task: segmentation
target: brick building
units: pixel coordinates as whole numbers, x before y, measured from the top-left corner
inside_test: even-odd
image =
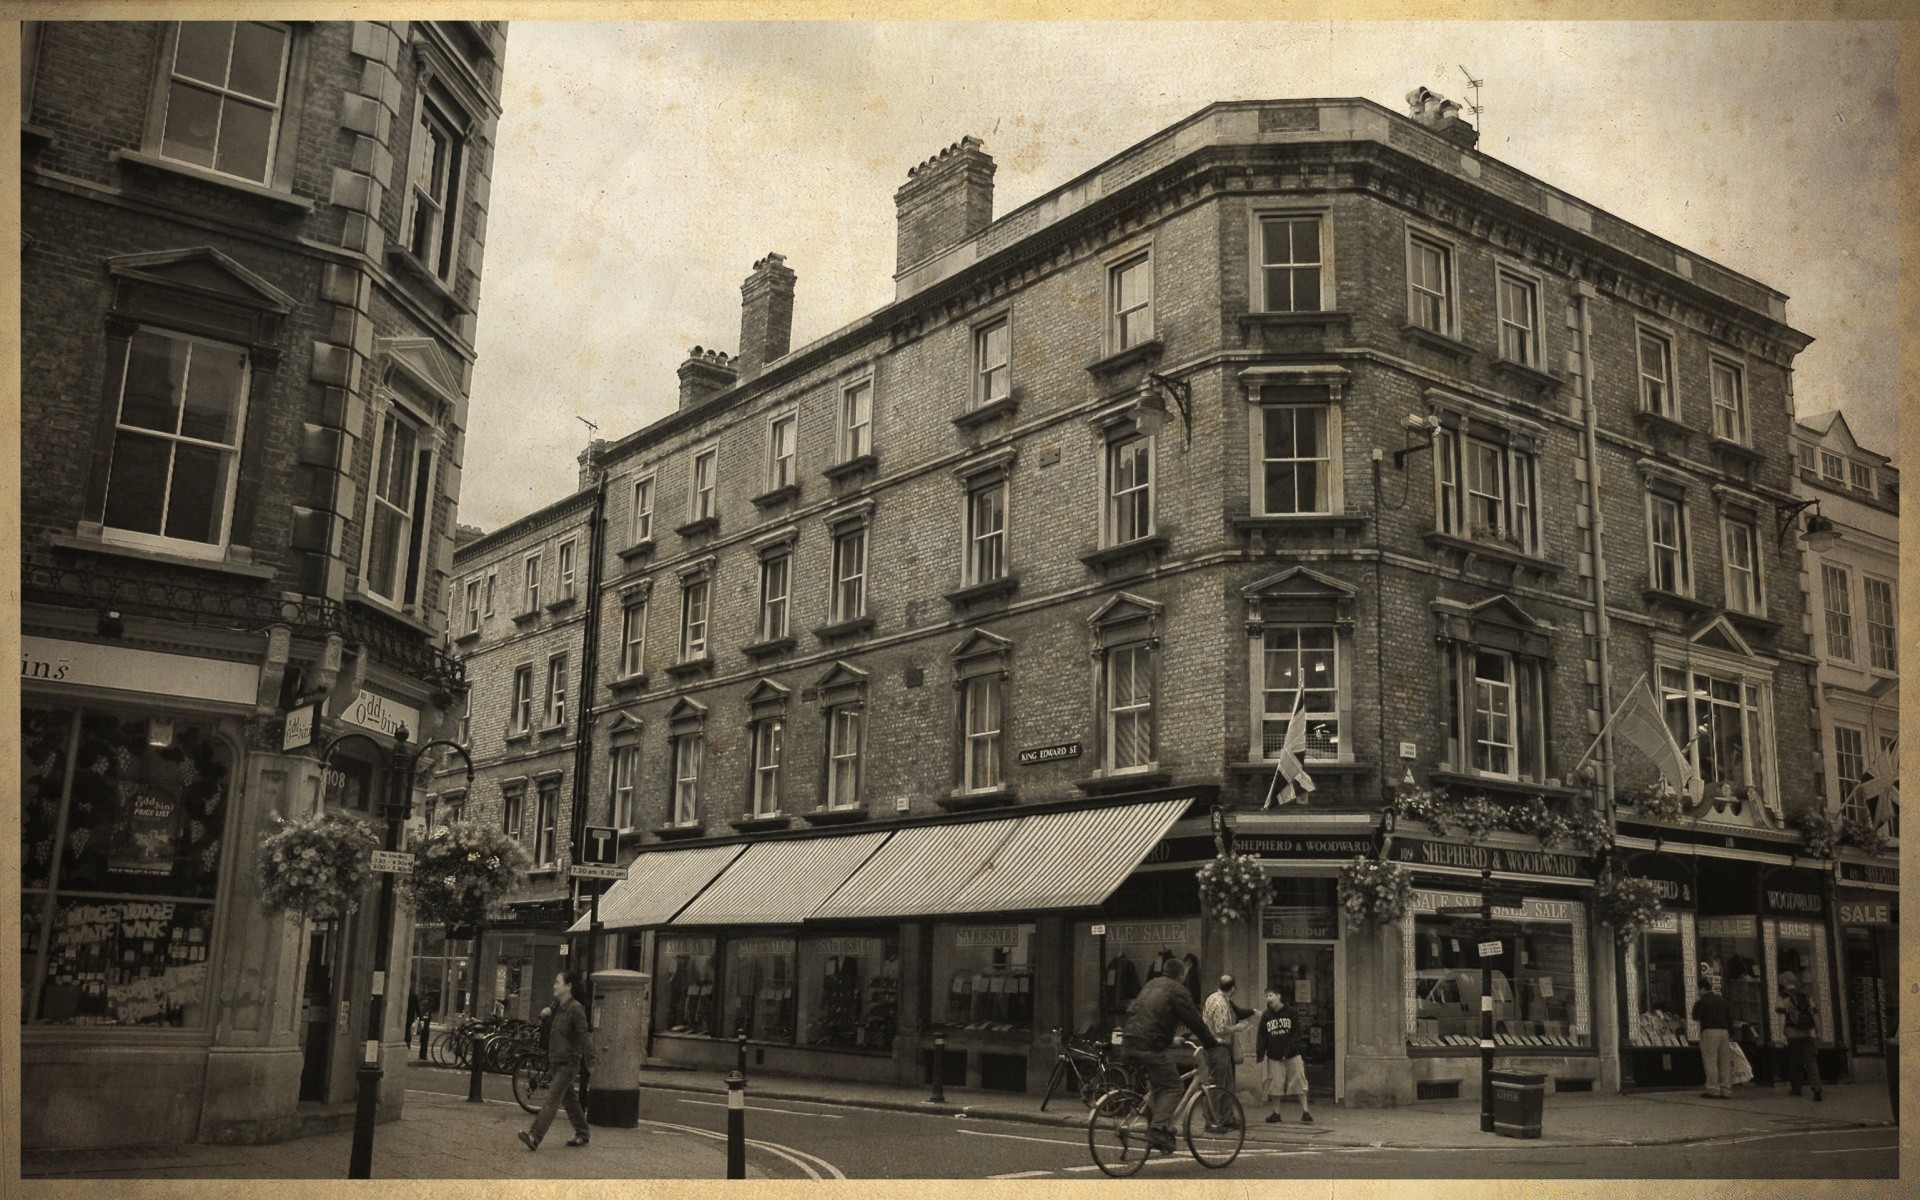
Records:
[[[1898,789],[1899,677],[1898,673],[1899,471],[1886,457],[1858,444],[1843,414],[1832,412],[1800,420],[1793,431],[1798,468],[1793,491],[1833,528],[1827,544],[1809,549],[1802,576],[1808,627],[1819,657],[1815,709],[1820,748],[1816,794],[1825,810],[1842,823],[1842,843],[1835,852],[1832,925],[1840,987],[1833,1010],[1860,1079],[1878,1077],[1886,1071],[1885,1038],[1898,1029]]]
[[[273,818],[330,809],[379,820],[402,727],[413,746],[451,733],[460,666],[441,650],[505,36],[499,22],[28,22],[22,68],[23,806],[22,1142],[27,1148],[277,1138],[348,1120],[375,969],[391,972],[381,1043],[401,1052],[405,953],[375,963],[375,905],[342,922],[310,924],[260,911],[253,849]],[[387,1074],[381,1117],[398,1116],[402,1081]]]
[[[481,930],[478,951],[465,939],[448,942],[442,929],[423,927],[416,931],[415,976],[425,1012],[436,1020],[467,1011],[492,1012],[496,1001],[511,1015],[530,1020],[548,1000],[548,983],[564,963],[573,898],[565,866],[573,859],[577,756],[583,753],[576,691],[586,665],[584,658],[597,494],[591,485],[554,504],[462,543],[453,556],[453,577],[460,585],[451,599],[448,633],[465,667],[468,689],[461,737],[475,765],[471,785],[460,770],[449,770],[432,780],[425,808],[427,827],[463,819],[499,828],[523,842],[534,864],[524,885]],[[469,972],[478,980],[478,997],[470,995]]]
[[[604,570],[590,698],[590,821],[619,826],[633,866],[603,899],[600,957],[653,975],[648,1051],[660,1061],[721,1067],[744,1030],[765,1069],[1022,1090],[1045,1084],[1055,1027],[1105,1030],[1167,957],[1286,992],[1304,1009],[1312,1084],[1352,1104],[1395,1104],[1475,1085],[1480,962],[1439,910],[1477,903],[1484,868],[1525,899],[1497,967],[1501,1052],[1572,1087],[1672,1084],[1700,1066],[1683,1051],[1637,1052],[1639,1018],[1692,994],[1692,965],[1780,935],[1759,874],[1790,862],[1784,817],[1809,801],[1808,667],[1794,541],[1769,536],[1789,492],[1790,361],[1808,339],[1785,324],[1785,298],[1480,153],[1452,105],[1420,92],[1405,117],[1362,99],[1217,103],[995,220],[992,158],[970,137],[919,164],[899,190],[896,299],[808,346],[789,345],[797,272],[771,253],[745,279],[737,356],[697,347],[680,369],[678,411],[603,448]],[[1382,809],[1392,794],[1430,789],[1605,816],[1656,778],[1654,764],[1596,734],[1635,687],[1650,689],[1711,792],[1676,828],[1622,824],[1627,872],[1681,878],[1656,956],[1620,953],[1590,904],[1602,862],[1515,833],[1435,835]],[[1260,860],[1275,893],[1257,927],[1203,920],[1192,872],[1225,840]],[[1353,923],[1337,905],[1336,874],[1356,854],[1380,854],[1414,871],[1414,912],[1384,929]],[[1293,721],[1317,787],[1299,804],[1266,805]]]

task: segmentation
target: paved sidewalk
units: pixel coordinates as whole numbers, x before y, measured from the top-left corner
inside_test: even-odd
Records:
[[[1542,1137],[1531,1144],[1573,1146],[1631,1146],[1676,1144],[1786,1131],[1875,1127],[1893,1124],[1884,1084],[1828,1085],[1823,1103],[1788,1095],[1786,1088],[1736,1087],[1733,1100],[1705,1100],[1696,1091],[1642,1092],[1628,1095],[1550,1094],[1545,1098]],[[1243,1093],[1253,1141],[1300,1145],[1473,1149],[1484,1147],[1491,1135],[1480,1132],[1478,1096],[1457,1101],[1427,1101],[1395,1109],[1341,1108],[1325,1102],[1314,1104],[1314,1125],[1299,1124],[1297,1102],[1286,1102],[1284,1123],[1266,1124],[1267,1109]],[[764,1074],[749,1077],[748,1100],[806,1100],[851,1106],[1066,1126],[1084,1126],[1087,1111],[1071,1096],[1056,1095],[1041,1113],[1038,1097],[947,1088],[944,1106],[927,1102],[928,1089]],[[720,1094],[725,1092],[721,1073],[647,1067],[641,1081],[642,1087]]]
[[[686,1132],[644,1125],[636,1129],[595,1127],[590,1147],[569,1149],[564,1143],[571,1134],[562,1115],[537,1152],[528,1152],[514,1135],[529,1125],[528,1115],[513,1103],[468,1104],[463,1098],[409,1089],[401,1119],[376,1127],[372,1175],[374,1179],[725,1179],[725,1142]],[[23,1153],[22,1177],[52,1181],[80,1177],[119,1179],[345,1179],[350,1153],[350,1130],[257,1146],[193,1145],[138,1150],[34,1152]],[[769,1178],[749,1157],[748,1178]]]

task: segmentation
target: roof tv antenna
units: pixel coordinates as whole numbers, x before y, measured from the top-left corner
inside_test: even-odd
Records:
[[[1485,80],[1475,77],[1464,65],[1460,65],[1460,69],[1466,78],[1468,84],[1473,90],[1473,102],[1467,109],[1474,115],[1476,130],[1484,137],[1484,123],[1480,118],[1483,111],[1483,107],[1480,102],[1480,90]]]
[[[586,426],[590,432],[590,437],[597,435],[598,426],[592,421],[583,416],[576,415],[576,419]]]

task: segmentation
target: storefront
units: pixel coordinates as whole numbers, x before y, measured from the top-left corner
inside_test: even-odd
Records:
[[[1886,1072],[1886,1040],[1898,1027],[1899,977],[1898,865],[1892,857],[1873,859],[1844,850],[1835,865],[1834,925],[1837,941],[1845,1043],[1851,1053],[1850,1072],[1855,1081],[1883,1080]]]
[[[1616,867],[1622,876],[1655,882],[1661,888],[1661,914],[1631,943],[1619,948],[1621,1033],[1623,1084],[1637,1089],[1699,1087],[1704,1083],[1704,1070],[1698,1046],[1698,1028],[1690,1016],[1699,991],[1699,928],[1694,867],[1692,861],[1652,850],[1623,853]]]
[[[1022,1092],[1043,1086],[1055,1051],[1053,1030],[1076,1023],[1097,1024],[1102,1005],[1096,912],[1148,904],[1158,885],[1128,879],[1194,801],[1184,798],[996,815],[652,851],[638,856],[601,902],[601,925],[620,934],[624,962],[644,961],[654,986],[646,1037],[651,1058],[664,1064],[723,1069],[734,1061],[739,1036],[745,1034],[750,1064],[774,1072],[882,1082],[926,1082],[937,1071],[953,1085]],[[1112,946],[1151,958],[1147,943],[1120,939],[1189,930],[1194,913],[1170,922],[1139,921]],[[934,1062],[934,1035],[944,1038],[946,1059]]]
[[[1589,901],[1594,872],[1590,858],[1541,850],[1532,840],[1495,833],[1485,845],[1398,835],[1389,836],[1387,857],[1414,869],[1413,912],[1402,924],[1401,978],[1381,989],[1402,999],[1405,1043],[1416,1099],[1473,1095],[1479,1086],[1483,969],[1490,967],[1491,1007],[1498,1065],[1547,1074],[1555,1090],[1610,1089],[1614,1059],[1601,1053],[1595,1029],[1613,1021],[1610,987],[1596,985],[1593,968],[1601,959],[1596,956]],[[1482,881],[1520,902],[1496,907],[1491,929],[1481,924]]]

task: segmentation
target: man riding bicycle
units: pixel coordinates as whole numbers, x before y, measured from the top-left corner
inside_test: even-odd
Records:
[[[1181,1072],[1188,1053],[1173,1046],[1175,1030],[1184,1025],[1209,1051],[1218,1045],[1184,983],[1185,963],[1169,958],[1161,975],[1149,981],[1129,1006],[1123,1029],[1125,1058],[1130,1066],[1138,1065],[1148,1081],[1151,1110],[1150,1146],[1168,1153],[1176,1147],[1171,1125],[1182,1095]]]

